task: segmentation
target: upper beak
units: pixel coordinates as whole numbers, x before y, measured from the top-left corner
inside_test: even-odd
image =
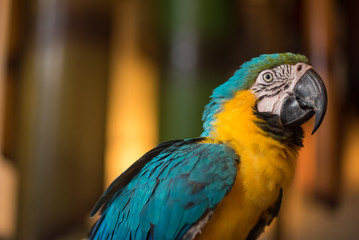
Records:
[[[326,89],[322,80],[318,74],[313,70],[309,69],[298,81],[294,87],[293,92],[290,96],[285,99],[280,112],[280,118],[282,123],[284,127],[298,126],[309,120],[315,113],[315,122],[312,134],[318,129],[325,115],[326,110],[327,106],[327,94]]]

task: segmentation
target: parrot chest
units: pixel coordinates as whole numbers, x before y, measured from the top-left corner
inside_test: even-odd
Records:
[[[195,240],[228,239],[234,239],[245,240],[253,228],[255,227],[259,220],[265,217],[267,211],[275,205],[282,189],[286,190],[293,178],[295,169],[295,161],[297,156],[298,148],[291,148],[286,144],[273,138],[257,124],[262,121],[256,117],[253,112],[253,106],[255,106],[255,99],[250,91],[241,91],[231,100],[224,104],[223,110],[216,115],[216,120],[213,125],[215,129],[213,137],[216,141],[224,143],[233,149],[239,157],[239,163],[235,181],[231,190],[216,207],[212,218],[204,227],[201,234],[196,237]]]
[[[236,179],[231,190],[223,199],[217,207],[211,220],[204,227],[201,234],[196,237],[195,240],[228,239],[234,239],[245,240],[250,232],[267,211],[277,202],[281,189],[286,189],[293,177],[294,171],[294,162],[287,158],[282,148],[273,147],[265,153],[257,150],[254,152],[245,151],[243,148],[235,149],[240,157]]]

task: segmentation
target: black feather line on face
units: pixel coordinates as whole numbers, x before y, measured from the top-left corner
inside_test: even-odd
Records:
[[[274,71],[273,69],[274,74],[277,78],[284,79],[283,73],[282,75],[279,71],[278,71],[274,69]]]
[[[266,88],[259,89],[255,89],[254,92],[257,93],[262,91],[263,93],[264,94],[259,96],[258,100],[259,101],[267,97],[272,97],[277,95],[281,92],[284,91],[290,87],[290,82],[284,82],[283,84],[275,86],[267,90],[264,89]]]
[[[289,88],[290,85],[293,79],[293,77],[289,76],[283,77],[283,75],[278,75],[277,71],[273,71],[277,78],[273,82],[267,83],[257,83],[257,85],[253,87],[252,91],[260,96],[272,97],[278,94],[282,91],[284,91]],[[260,98],[263,99],[263,98],[264,97]]]
[[[289,85],[288,84],[287,82],[281,82],[283,83],[278,84],[280,85],[274,86],[273,87],[268,89],[269,92],[271,92],[281,88],[283,88],[284,91],[285,85]]]
[[[286,65],[286,67],[288,75],[289,77],[292,73],[292,68],[288,65]]]
[[[259,100],[261,100],[268,97],[272,97],[277,95],[283,90],[280,89],[276,91],[276,92],[268,94],[263,94],[265,95],[260,96]]]
[[[292,69],[289,64],[286,64],[279,66],[276,68],[275,68],[272,70],[277,78],[283,79],[287,79],[291,77],[292,73]]]
[[[272,85],[272,83],[258,83],[258,87],[263,90],[263,89],[267,89],[266,88]]]
[[[268,97],[272,97],[277,95],[283,91],[282,89],[277,89],[276,91],[270,94],[266,94],[263,96]]]

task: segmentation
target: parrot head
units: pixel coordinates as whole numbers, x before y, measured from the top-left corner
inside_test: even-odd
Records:
[[[327,104],[327,96],[326,89],[322,80],[309,63],[306,57],[298,54],[286,53],[280,53],[278,54],[266,54],[252,59],[241,66],[228,81],[216,88],[213,92],[210,103],[207,105],[203,115],[204,125],[204,131],[202,136],[206,136],[212,132],[213,124],[216,114],[220,112],[224,103],[231,99],[240,91],[250,91],[254,94],[256,101],[254,108],[257,113],[261,113],[274,115],[278,117],[278,123],[282,128],[287,129],[300,126],[311,118],[315,113],[315,122],[312,134],[318,129],[325,115]]]

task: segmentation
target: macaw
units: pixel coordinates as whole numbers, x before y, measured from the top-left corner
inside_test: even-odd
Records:
[[[214,89],[210,102],[205,108],[203,116],[204,130],[201,137],[164,142],[145,154],[115,180],[111,184],[97,202],[92,211],[91,217],[99,211],[101,215],[90,231],[88,239],[109,239],[154,240],[177,239],[189,240],[234,239],[245,240],[256,239],[278,214],[283,196],[293,178],[298,152],[302,146],[303,131],[301,125],[315,115],[315,120],[312,134],[318,129],[325,115],[327,103],[326,89],[319,75],[315,72],[305,56],[291,53],[264,54],[244,63],[227,82]]]

